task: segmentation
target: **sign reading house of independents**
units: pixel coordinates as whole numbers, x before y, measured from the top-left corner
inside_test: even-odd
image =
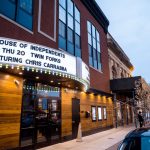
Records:
[[[12,65],[19,65],[28,67],[32,67],[40,69],[46,69],[50,70],[57,71],[70,74],[76,76],[76,58],[63,52],[50,48],[35,44],[17,40],[4,38],[0,37],[0,63]]]
[[[81,60],[80,62],[81,64],[77,71],[77,63],[78,59],[75,57],[65,53],[58,50],[57,50],[43,46],[32,43],[11,39],[0,37],[0,63],[5,64],[14,65],[18,65],[40,69],[46,69],[54,71],[58,71],[64,73],[70,74],[78,77],[83,79],[89,83],[90,82],[89,69],[87,65]],[[80,69],[81,73],[79,76],[77,72],[78,72]]]

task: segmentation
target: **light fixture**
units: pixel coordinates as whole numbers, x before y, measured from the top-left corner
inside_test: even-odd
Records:
[[[58,82],[59,85],[62,83]]]
[[[55,81],[52,80],[49,82],[53,83]]]
[[[29,69],[31,68],[27,67],[27,71],[31,70]]]
[[[6,70],[8,67],[8,65],[6,65]]]
[[[24,70],[24,66],[22,66],[22,70]]]
[[[12,64],[11,69],[14,69],[14,66]]]
[[[38,75],[36,78],[37,79],[39,79]]]
[[[19,75],[22,75],[24,73],[20,72],[19,71]]]

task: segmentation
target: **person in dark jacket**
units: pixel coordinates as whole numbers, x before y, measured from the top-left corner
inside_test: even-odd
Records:
[[[138,114],[138,118],[140,125],[140,129],[144,124],[144,119],[140,110]]]

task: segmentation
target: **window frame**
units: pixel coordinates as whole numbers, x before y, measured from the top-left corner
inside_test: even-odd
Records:
[[[34,6],[34,2],[35,1],[31,0],[32,1],[32,5],[31,12],[29,12],[21,7],[20,2],[20,0],[12,1],[13,0],[9,0],[5,1],[5,3],[12,4],[14,5],[13,16],[10,16],[8,12],[7,13],[7,9],[3,10],[3,14],[1,10],[1,14],[5,17],[4,18],[6,17],[6,20],[8,17],[8,20],[17,25],[30,32],[34,31],[33,30],[33,26],[34,20],[33,22],[34,17],[33,12]],[[26,22],[21,19],[22,17],[20,16],[24,15],[22,16],[26,15],[24,16],[28,15],[26,21],[28,21],[28,22],[28,24],[24,23]],[[30,21],[31,19],[31,22],[29,22]]]
[[[101,45],[100,40],[100,34],[94,25],[89,21],[87,21],[87,28],[88,44],[88,50],[89,48],[89,44],[92,48],[92,53],[93,53],[92,57],[89,53],[89,66],[90,66],[98,71],[102,71],[102,62],[101,53],[101,49],[100,45],[101,47],[100,43]],[[94,56],[95,49],[96,51],[96,56],[94,59],[95,54]],[[99,59],[98,57],[98,51],[100,55]],[[92,58],[92,62],[91,64],[91,60]]]
[[[65,40],[66,38],[65,44],[66,42],[66,48],[62,47],[60,43],[59,44],[59,48],[61,48],[61,49],[66,51],[72,55],[79,57],[82,57],[81,45],[81,24],[80,22],[81,18],[81,14],[79,10],[75,4],[72,0],[64,0],[66,4],[66,27],[65,34],[66,32],[66,36]],[[72,30],[73,32],[73,42],[70,42],[68,39],[68,32],[69,32],[68,28]],[[73,6],[73,8],[72,12],[68,11],[71,9],[68,9],[69,3],[70,2],[71,2]],[[80,17],[76,17],[75,11],[77,11],[77,9],[79,13],[78,16]],[[70,27],[70,21],[67,19],[71,18],[70,19],[72,18],[72,24]],[[76,39],[76,36],[78,36],[78,40],[80,40],[78,43],[79,44],[75,44],[77,43]],[[59,13],[59,21],[61,21],[60,16],[60,10]],[[72,47],[71,49],[73,48],[73,52],[72,50],[70,50],[70,46]],[[60,3],[59,2],[59,7],[62,7]],[[76,26],[77,23],[80,26]],[[72,46],[70,45],[71,43],[72,45]],[[60,34],[59,35],[60,37]]]

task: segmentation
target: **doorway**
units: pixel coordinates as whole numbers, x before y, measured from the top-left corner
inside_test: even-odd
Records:
[[[61,133],[61,104],[60,93],[60,89],[55,87],[51,87],[48,85],[44,85],[30,82],[26,82],[23,89],[22,108],[21,124],[20,139],[20,147],[24,147],[32,145],[36,146],[37,144],[46,143],[55,143],[60,141]]]
[[[79,122],[80,124],[80,100],[75,98],[73,98],[72,101],[72,138],[76,138],[77,137]]]

